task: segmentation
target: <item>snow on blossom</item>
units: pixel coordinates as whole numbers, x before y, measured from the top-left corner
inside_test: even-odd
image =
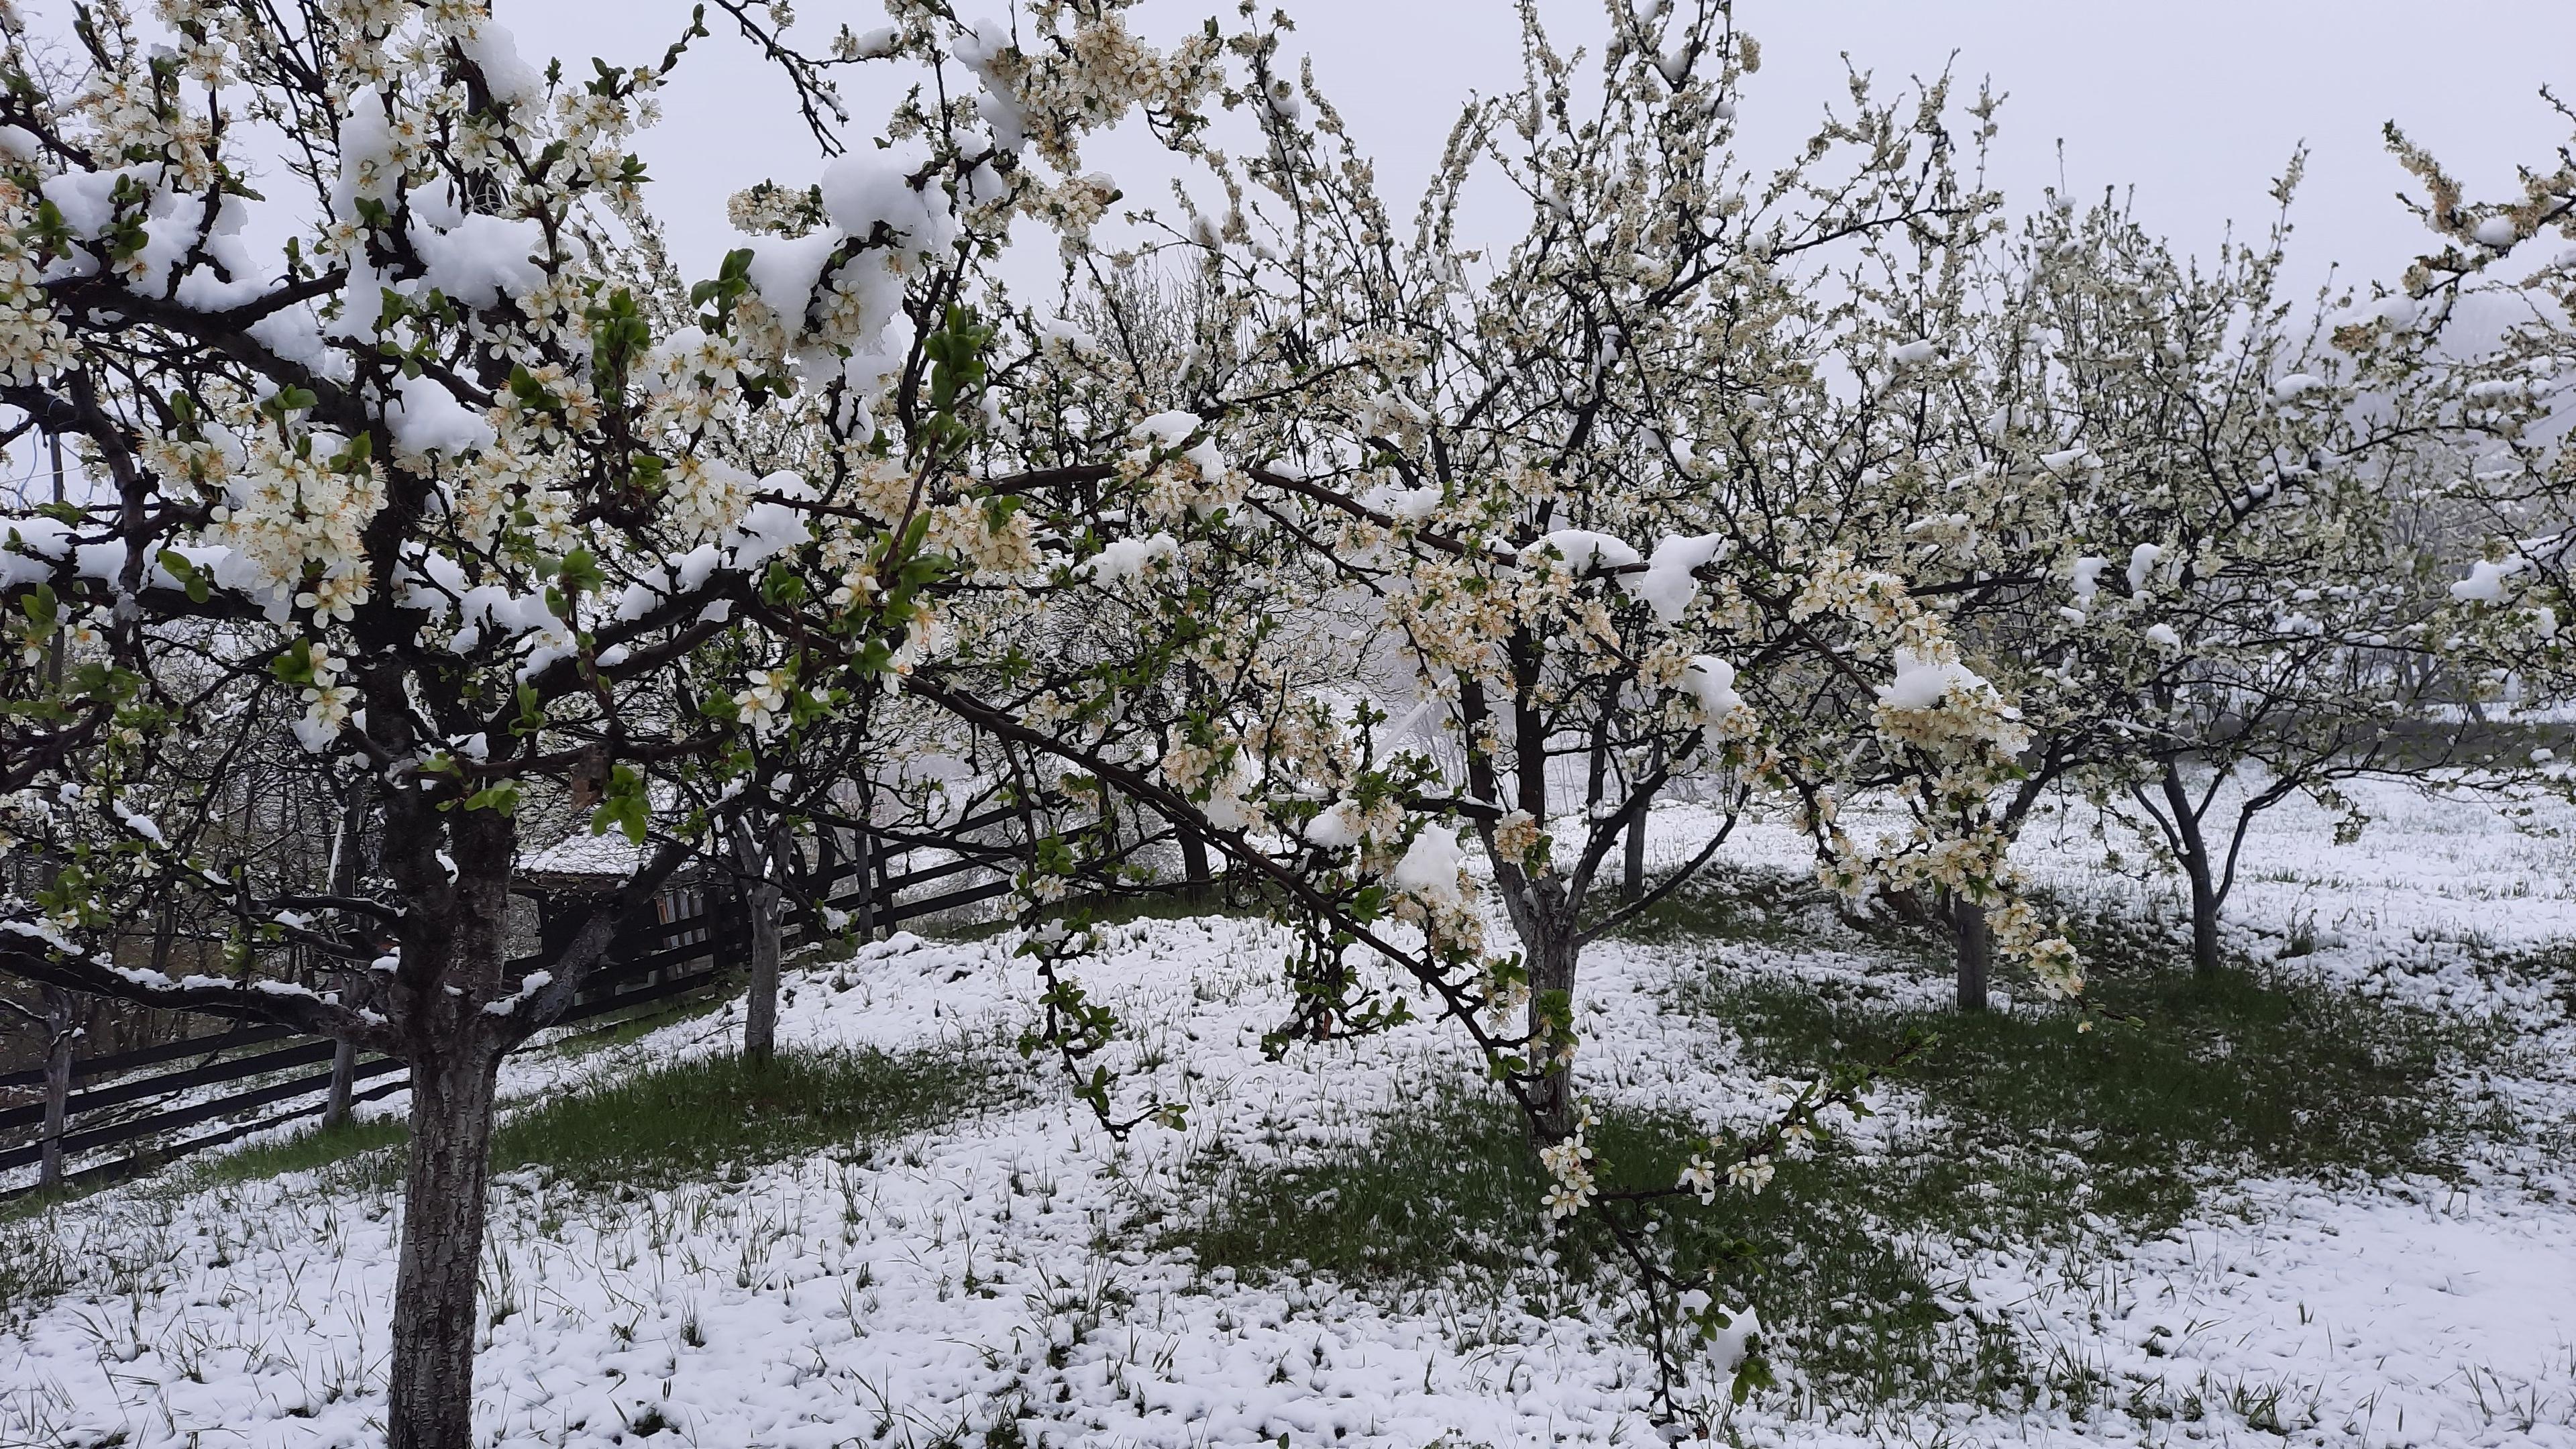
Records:
[[[715,544],[702,544],[672,561],[672,577],[680,593],[693,593],[702,587],[721,565],[722,555]]]
[[[2521,239],[2521,230],[2510,216],[2493,216],[2479,222],[2472,232],[2473,238],[2482,246],[2499,250],[2510,248]]]
[[[541,73],[520,56],[511,31],[485,16],[474,15],[471,26],[453,35],[461,51],[481,72],[487,87],[495,97],[516,106],[531,105],[544,97],[544,82]]]
[[[960,63],[975,73],[983,88],[976,100],[977,111],[991,131],[995,145],[1004,151],[1018,151],[1026,144],[1028,116],[1008,79],[1010,53],[1016,49],[1008,25],[987,17],[957,38],[954,54]]]
[[[1358,814],[1351,802],[1343,801],[1328,807],[1307,824],[1303,832],[1304,840],[1322,849],[1341,849],[1357,845],[1364,836]]]
[[[94,240],[109,228],[115,216],[114,194],[129,182],[154,190],[160,174],[159,166],[130,166],[105,170],[70,170],[44,179],[41,189],[43,199],[54,204],[67,231],[79,239]]]
[[[738,238],[733,244],[752,253],[747,275],[757,297],[777,314],[789,334],[801,333],[824,267],[843,239],[826,230],[797,238],[762,236]]]
[[[2499,561],[2481,560],[2473,562],[2469,578],[2450,585],[2450,594],[2456,601],[2501,604],[2506,598],[2506,580],[2520,572],[2528,562],[2523,556],[2516,554]]]
[[[2070,577],[2070,587],[2078,609],[2090,609],[2098,593],[2100,577],[2110,564],[2110,560],[2102,556],[2085,556],[2077,559],[2072,566]]]
[[[396,599],[401,608],[427,613],[434,618],[445,618],[470,585],[463,567],[455,560],[427,546],[416,544],[397,566],[392,582],[399,592]]]
[[[1130,429],[1130,437],[1136,441],[1157,444],[1166,448],[1177,448],[1201,427],[1202,421],[1197,414],[1184,410],[1168,410],[1142,419]]]
[[[1076,575],[1104,585],[1112,585],[1143,574],[1154,562],[1175,559],[1179,550],[1178,541],[1169,534],[1159,532],[1143,538],[1125,538],[1112,541],[1096,555],[1077,568]]]
[[[493,444],[497,435],[487,420],[461,402],[442,384],[426,376],[397,378],[384,417],[398,453],[421,456],[437,451],[455,455]]]
[[[936,166],[928,150],[915,140],[879,147],[863,146],[834,160],[825,169],[818,183],[826,210],[843,234],[866,241],[883,225],[894,246],[926,254],[945,252],[959,234],[957,222],[938,183]]]
[[[1425,826],[1389,876],[1391,885],[1429,901],[1454,904],[1461,899],[1460,870],[1466,854],[1454,829],[1436,825]]]
[[[1624,542],[1609,534],[1586,530],[1566,529],[1549,532],[1519,551],[1525,568],[1552,553],[1563,560],[1566,568],[1578,578],[1602,570],[1624,569],[1643,562],[1642,556]]]
[[[390,199],[401,174],[389,117],[382,94],[373,87],[360,87],[351,94],[348,113],[340,119],[338,130],[341,166],[332,191],[333,212],[343,221],[358,220],[357,201]],[[360,290],[354,267],[349,288],[354,297]]]
[[[1697,655],[1692,658],[1683,673],[1681,683],[1695,700],[1704,719],[1711,723],[1721,722],[1745,705],[1742,697],[1734,687],[1736,671],[1730,662],[1712,655]]]
[[[1438,508],[1442,495],[1437,487],[1392,490],[1384,495],[1382,502],[1387,512],[1397,519],[1418,523],[1428,518]]]
[[[732,552],[735,566],[748,572],[776,555],[813,539],[804,515],[789,503],[761,500],[750,505],[734,528],[725,535],[724,543]],[[795,473],[780,471],[759,479],[760,491],[794,497],[809,496],[811,491]]]
[[[1670,536],[1658,542],[1643,572],[1620,575],[1619,583],[1628,594],[1648,604],[1661,624],[1668,626],[1677,625],[1700,588],[1696,571],[1722,555],[1726,541],[1716,534],[1694,536]]]
[[[2127,581],[2133,594],[2143,592],[2152,571],[2164,552],[2160,544],[2142,543],[2133,548],[2126,572]]]
[[[534,219],[470,214],[455,217],[452,225],[442,230],[416,218],[409,227],[409,237],[425,266],[419,286],[436,289],[460,305],[479,310],[528,293],[545,281],[545,268],[534,259],[548,250],[543,226]]]
[[[1987,682],[1961,662],[1910,649],[1899,651],[1895,656],[1896,674],[1892,683],[1877,688],[1876,702],[1885,709],[1916,712],[1938,708],[1945,700],[1972,696],[1990,688]]]

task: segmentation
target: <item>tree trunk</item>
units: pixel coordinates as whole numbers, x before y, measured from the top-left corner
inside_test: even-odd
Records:
[[[774,838],[763,851],[748,825],[737,824],[732,835],[741,907],[746,927],[748,970],[743,1055],[748,1061],[767,1062],[774,1054],[780,980],[781,930],[780,919],[781,891],[772,876],[782,842]]]
[[[1651,806],[1650,798],[1632,817],[1626,834],[1622,894],[1623,902],[1632,904],[1642,897],[1645,885],[1646,835]],[[1658,739],[1652,744],[1648,768],[1650,779],[1660,774],[1664,767],[1663,743]]]
[[[2219,901],[2206,851],[2193,854],[2185,862],[2191,893],[2193,960],[2196,973],[2206,977],[2217,973],[2223,965],[2219,926]]]
[[[335,1042],[331,1069],[332,1073],[322,1124],[325,1131],[348,1123],[351,1111],[358,1049],[354,1043],[342,1039]]]
[[[1645,881],[1646,835],[1648,810],[1641,806],[1628,825],[1624,843],[1622,898],[1624,903],[1633,904],[1643,896]]]
[[[1532,1051],[1542,1057],[1532,1065],[1543,1069],[1532,1096],[1539,1113],[1534,1128],[1542,1144],[1561,1141],[1574,1131],[1572,1064],[1553,1055],[1552,1040],[1561,1039],[1572,1026],[1577,950],[1569,930],[1548,930],[1540,942],[1527,943],[1530,950],[1530,996],[1526,1016]]]
[[[877,903],[882,880],[879,846],[872,830],[863,826],[856,833],[855,849],[858,892],[856,915],[860,940],[873,941],[876,935]]]
[[[411,1136],[394,1310],[389,1411],[389,1449],[471,1449],[473,1362],[479,1328],[477,1300],[498,1056],[488,1049],[470,1048],[454,1057],[415,1060],[412,1067]]]
[[[1177,831],[1184,866],[1185,892],[1184,898],[1194,903],[1204,904],[1212,899],[1213,870],[1206,839],[1193,830],[1181,825]]]
[[[331,867],[331,888],[336,895],[353,899],[358,893],[363,832],[373,799],[372,776],[362,775],[352,782],[335,842]],[[326,1131],[349,1121],[358,1051],[353,1042],[342,1040],[335,1044],[331,1078],[322,1125]],[[354,1002],[363,987],[363,972],[341,972],[343,997]],[[366,929],[366,923],[352,919],[347,926],[354,933]]]
[[[66,1131],[74,1049],[74,1005],[71,992],[50,986],[44,993],[48,1048],[45,1069],[44,1123],[40,1157],[39,1190],[58,1189],[64,1182],[63,1139]]]
[[[780,988],[781,963],[780,888],[765,879],[753,883],[745,893],[749,922],[749,980],[745,1019],[744,1056],[755,1062],[766,1062],[774,1055]]]
[[[1964,898],[1953,898],[1951,915],[1957,960],[1957,1005],[1962,1012],[1982,1012],[1988,1009],[1992,948],[1986,913],[1982,905]]]
[[[2219,932],[2219,902],[2210,853],[2177,768],[2168,764],[2163,781],[2163,792],[2174,815],[2175,833],[2181,843],[2180,855],[2190,888],[2193,937],[2192,947],[2195,972],[2204,976],[2216,973],[2222,966]]]

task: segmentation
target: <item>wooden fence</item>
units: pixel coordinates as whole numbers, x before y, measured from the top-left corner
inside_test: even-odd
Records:
[[[136,1150],[64,1173],[66,1186],[95,1186],[122,1180],[174,1159],[324,1111],[336,1043],[271,1024],[246,1021],[230,1031],[72,1062],[71,1080],[101,1084],[73,1090],[64,1100],[59,1145],[65,1163],[128,1143]],[[656,919],[626,922],[603,965],[558,1025],[574,1024],[698,993],[731,979],[747,940],[748,925],[732,892],[686,887],[657,897]],[[1010,811],[993,811],[958,823],[934,838],[864,840],[857,856],[808,889],[870,931],[962,908],[1009,893],[1013,850],[968,840],[974,832],[1016,818]],[[0,1173],[16,1172],[43,1160],[48,1102],[0,1108],[0,1142],[36,1129],[34,1138],[0,1149]],[[374,1100],[408,1088],[404,1062],[362,1055],[355,1064],[351,1101]],[[885,847],[948,849],[956,858],[891,877],[883,868]],[[1005,875],[906,900],[903,893],[980,870]],[[0,1073],[0,1093],[46,1086],[46,1069]],[[242,1080],[254,1082],[240,1091],[168,1100]],[[811,939],[801,923],[785,932],[790,949]],[[520,974],[543,965],[543,954],[511,963]],[[0,1201],[37,1190],[31,1184],[0,1191]],[[216,1121],[222,1128],[193,1136],[179,1135]]]

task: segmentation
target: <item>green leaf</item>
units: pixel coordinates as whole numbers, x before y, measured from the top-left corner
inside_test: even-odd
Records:
[[[644,844],[649,825],[649,807],[643,779],[632,766],[621,763],[613,767],[603,795],[603,802],[592,814],[591,829],[595,836],[614,828],[622,830],[634,845]]]
[[[463,808],[469,811],[492,810],[505,817],[515,814],[521,800],[521,788],[514,782],[500,782],[487,787],[466,798],[463,802]]]
[[[192,603],[203,604],[210,599],[210,586],[205,573],[183,554],[174,549],[165,548],[157,555],[157,563],[176,580]]]

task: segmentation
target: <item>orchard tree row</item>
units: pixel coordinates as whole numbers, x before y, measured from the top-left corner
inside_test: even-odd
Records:
[[[891,26],[805,38],[782,4],[716,0],[649,65],[534,63],[476,0],[92,0],[52,32],[0,5],[0,418],[20,457],[60,443],[62,494],[5,520],[0,830],[21,865],[0,908],[0,971],[58,990],[289,1024],[411,1065],[410,1143],[387,1422],[401,1449],[467,1445],[487,1153],[499,1060],[570,1007],[626,919],[687,867],[750,880],[772,989],[779,913],[850,927],[796,885],[817,843],[1013,811],[1021,946],[1044,984],[1042,1047],[1118,1131],[1179,1115],[1132,1076],[1115,1012],[1083,987],[1089,901],[1169,872],[1225,876],[1295,931],[1279,1045],[1443,1017],[1527,1110],[1557,1217],[1597,1216],[1623,1247],[1673,1423],[1703,1422],[1737,1372],[1720,1285],[1678,1279],[1655,1249],[1657,1217],[1748,1187],[1857,1098],[1867,1066],[1815,1083],[1763,1131],[1724,1138],[1660,1193],[1604,1194],[1584,1134],[1577,1007],[1585,947],[1693,878],[1751,813],[1795,820],[1835,889],[1932,913],[1956,936],[1963,1005],[1983,1006],[1991,962],[2073,995],[2081,963],[2015,876],[2012,838],[2048,798],[2091,800],[2179,873],[2207,969],[2248,820],[2374,771],[2510,792],[2552,783],[2546,755],[2478,723],[2501,696],[2540,704],[2563,677],[2571,459],[2550,419],[2569,372],[2576,261],[2513,273],[2576,206],[2576,165],[2478,205],[2404,140],[2435,254],[2369,294],[2299,300],[2282,283],[2285,231],[2193,261],[2105,201],[2050,195],[2019,211],[1981,178],[1997,106],[1940,82],[1891,96],[1860,80],[1786,163],[1735,151],[1737,93],[1762,56],[1722,0],[1613,1],[1598,56],[1566,54],[1525,14],[1525,82],[1460,114],[1427,194],[1400,215],[1274,16],[1247,5],[1164,51],[1138,40],[1127,0],[1028,0],[1009,23],[964,24],[941,0],[886,0]],[[819,164],[744,180],[718,275],[685,278],[669,262],[635,140],[696,48],[748,44],[812,124]],[[503,929],[521,862],[563,826],[629,843],[633,869],[528,966]],[[1706,846],[1647,880],[1638,852],[1649,807],[1682,791],[1716,807]],[[1122,191],[1082,150],[1106,128],[1149,139],[1165,172]],[[133,923],[179,918],[223,945],[199,970],[131,950]],[[2501,343],[2463,350],[2450,320],[2483,292],[2523,305]],[[1854,803],[1897,808],[1897,831],[1846,827]],[[903,101],[853,120],[843,83]]]

